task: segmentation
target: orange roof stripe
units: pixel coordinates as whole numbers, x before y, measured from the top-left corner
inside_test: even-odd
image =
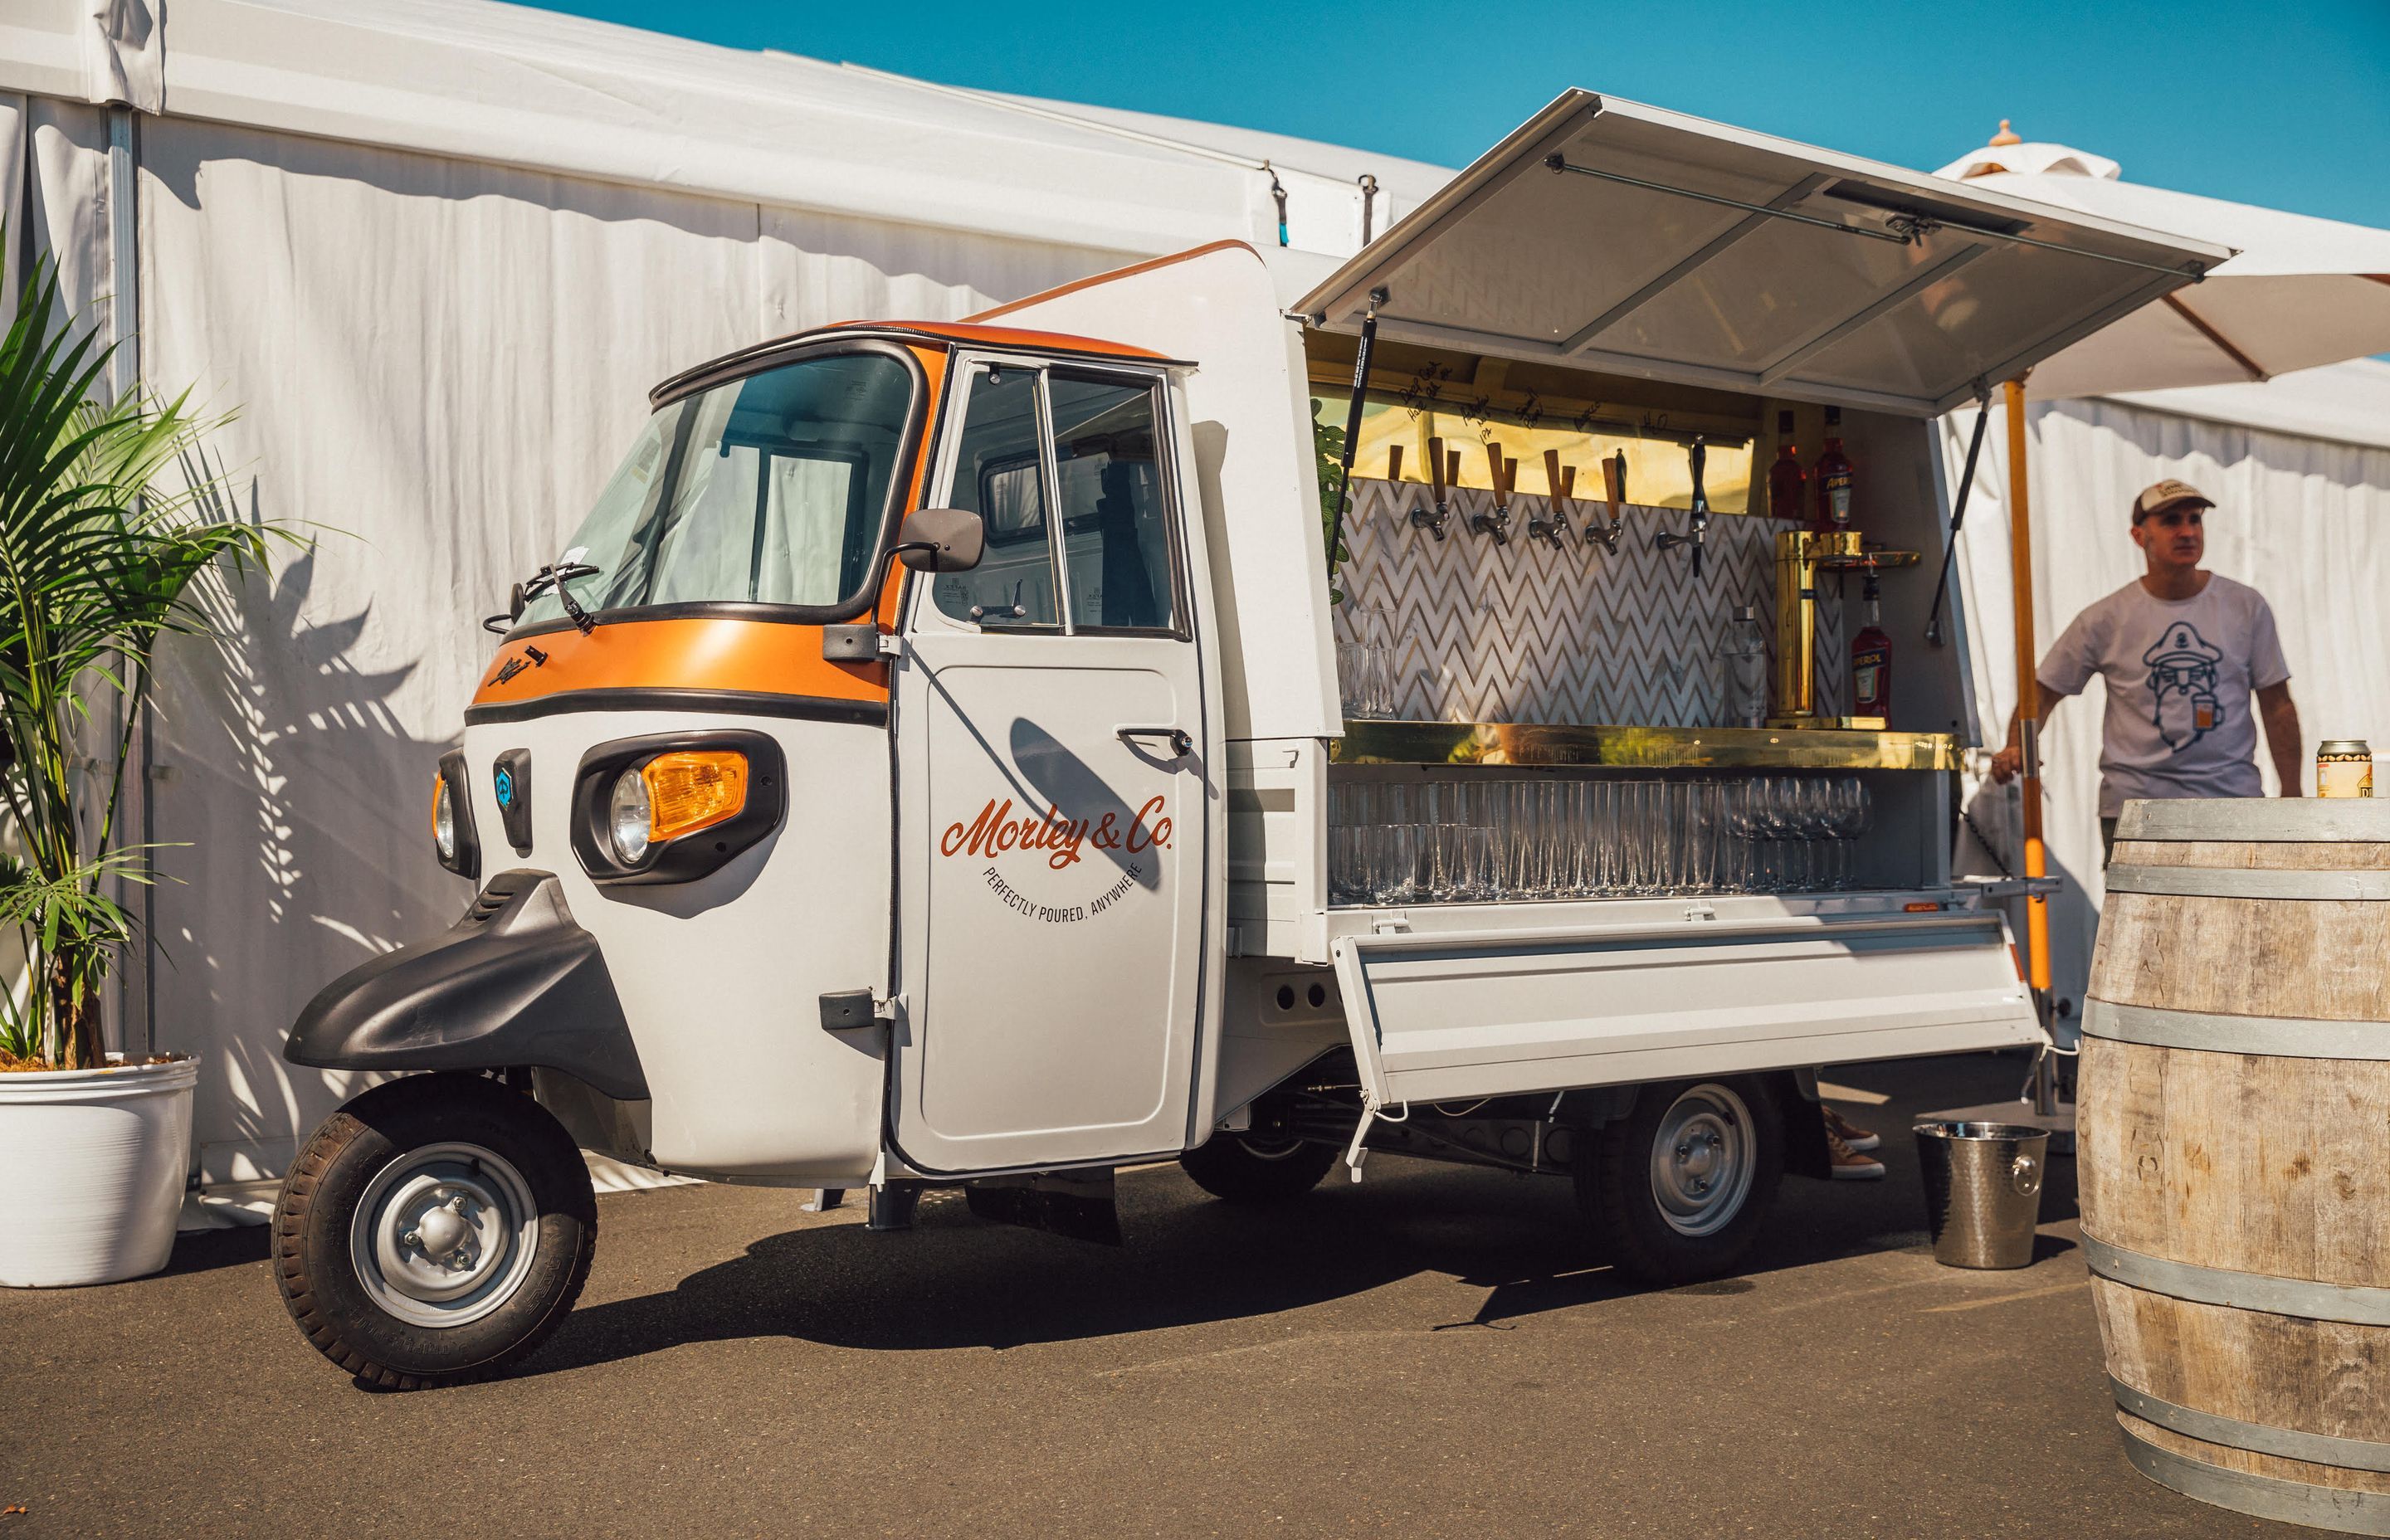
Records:
[[[817,330],[829,332],[851,329],[880,330],[923,336],[962,344],[1067,352],[1162,362],[1166,356],[1150,350],[1092,338],[965,322],[857,321],[836,324]]]

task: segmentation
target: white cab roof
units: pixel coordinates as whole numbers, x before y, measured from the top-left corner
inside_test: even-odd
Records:
[[[2016,199],[1632,102],[1569,91],[1312,290],[1299,307],[1330,330],[1357,332],[1373,289],[1384,289],[1380,336],[1500,356],[1921,415],[1942,412],[2229,259],[2229,249]]]

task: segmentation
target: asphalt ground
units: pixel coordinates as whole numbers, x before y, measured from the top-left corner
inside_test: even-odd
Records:
[[[169,1273],[120,1286],[0,1295],[0,1537],[128,1535],[1330,1535],[2166,1537],[2314,1534],[2210,1508],[2148,1482],[2126,1463],[2112,1418],[2075,1221],[2072,1161],[2055,1160],[2034,1265],[1977,1274],[1937,1266],[1926,1247],[1910,1114],[2013,1094],[2024,1061],[1985,1057],[1841,1069],[1829,1079],[1890,1099],[1846,1110],[1884,1135],[1889,1179],[1871,1185],[1788,1180],[1761,1253],[1741,1277],[1669,1291],[1635,1290],[1600,1265],[1580,1236],[1566,1183],[1376,1157],[1357,1187],[1341,1174],[1293,1209],[1258,1213],[1213,1202],[1172,1166],[1122,1175],[1125,1249],[1104,1249],[983,1223],[934,1194],[910,1234],[868,1235],[857,1209],[804,1214],[798,1191],[699,1187],[604,1197],[595,1271],[577,1314],[509,1380],[416,1394],[366,1393],[304,1343],[275,1293],[260,1229],[185,1236]]]

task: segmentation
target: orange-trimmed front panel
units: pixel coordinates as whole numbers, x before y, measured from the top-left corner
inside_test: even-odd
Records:
[[[469,709],[515,706],[576,692],[637,690],[702,690],[735,694],[801,697],[886,706],[889,691],[885,664],[834,662],[822,658],[823,627],[740,619],[704,618],[606,621],[586,635],[570,627],[507,642],[488,669]]]

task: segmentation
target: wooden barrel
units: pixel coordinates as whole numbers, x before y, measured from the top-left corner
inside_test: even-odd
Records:
[[[2191,1496],[2248,1513],[2354,1534],[2390,1535],[2390,801],[2226,801],[2132,802],[2119,824],[2085,1018],[2078,1095],[2078,1167],[2083,1230],[2099,1321],[2128,1456],[2145,1474]]]

